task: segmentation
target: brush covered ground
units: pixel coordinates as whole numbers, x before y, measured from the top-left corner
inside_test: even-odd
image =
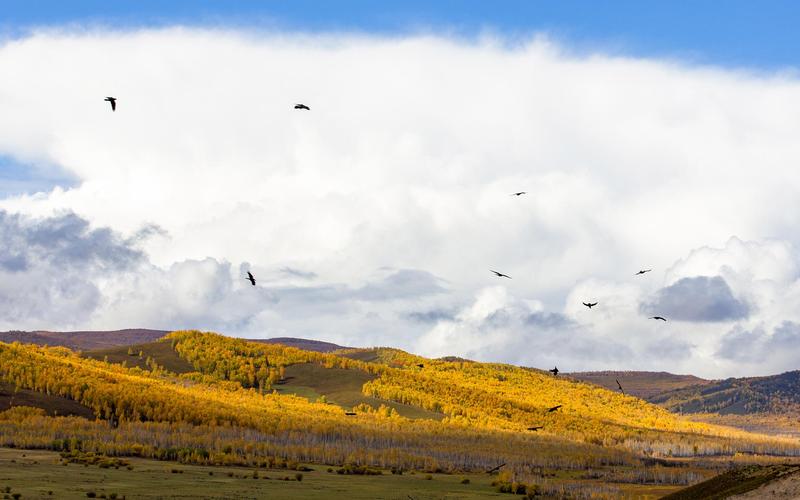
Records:
[[[193,466],[296,469],[301,462],[337,468],[394,470],[421,474],[468,475],[481,473],[502,463],[506,464],[484,493],[502,489],[610,499],[629,492],[655,497],[708,478],[733,463],[757,463],[769,456],[792,457],[800,455],[800,444],[794,439],[771,437],[686,419],[632,396],[533,369],[458,360],[430,360],[393,349],[343,350],[326,353],[229,338],[214,334],[189,331],[172,333],[160,341],[78,354],[63,348],[0,343],[0,382],[43,397],[24,406],[42,406],[48,412],[17,407],[0,415],[0,446],[174,461]],[[54,417],[48,405],[67,400],[91,411],[96,418]],[[544,426],[535,433],[526,429],[534,426]]]

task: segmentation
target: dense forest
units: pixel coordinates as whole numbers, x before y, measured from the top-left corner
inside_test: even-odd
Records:
[[[151,358],[144,369],[85,358],[65,348],[0,343],[0,382],[79,403],[93,410],[96,420],[74,417],[47,417],[39,410],[14,408],[0,415],[0,445],[52,449],[78,449],[112,455],[131,455],[199,463],[260,465],[266,463],[310,462],[339,465],[350,464],[423,470],[481,471],[503,462],[522,475],[538,468],[585,469],[605,464],[636,464],[646,457],[731,456],[741,453],[798,456],[800,448],[796,440],[774,438],[686,420],[639,399],[580,382],[555,377],[546,372],[507,365],[426,359],[393,349],[377,349],[365,357],[361,351],[313,352],[279,345],[257,343],[194,331],[174,332],[163,339],[196,371],[180,374],[170,372]],[[387,401],[387,405],[358,405],[349,416],[340,406],[276,392],[288,366],[305,363],[369,374],[362,393]],[[443,420],[402,418],[388,403],[393,401],[416,406],[443,414]]]

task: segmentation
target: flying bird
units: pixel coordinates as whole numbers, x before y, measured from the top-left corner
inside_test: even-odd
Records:
[[[559,369],[556,367],[555,367],[552,369],[547,371],[552,372],[554,376],[557,376],[559,372]]]
[[[530,427],[526,429],[529,431],[537,431],[544,428],[542,427],[544,426],[533,426],[535,427]]]
[[[518,192],[512,193],[512,196],[520,196],[528,193],[526,192],[522,191],[524,192]]]
[[[591,303],[582,302],[582,304],[589,308],[590,309],[598,304],[597,302]]]
[[[489,271],[493,273],[498,277],[505,277],[509,279],[513,279],[511,277],[505,274],[492,270]]]
[[[616,382],[619,388],[619,389],[624,396],[625,393],[618,379],[615,379]]]
[[[650,319],[659,320],[666,322],[667,321],[664,317],[659,316],[655,316],[650,318]]]
[[[301,110],[310,110],[310,107],[306,106],[305,104],[299,103],[294,105],[294,109]]]
[[[486,471],[487,474],[490,474],[498,470],[506,465],[506,463],[503,463],[491,469]]]
[[[345,412],[345,415],[348,416],[354,416],[357,414],[354,412]]]
[[[420,368],[424,368],[424,364],[417,364],[416,366]]]
[[[638,271],[635,275],[641,275],[646,273],[652,271],[652,269],[645,269],[647,270],[642,270]]]
[[[116,102],[117,98],[113,97],[107,97],[103,100],[110,103],[112,111],[115,111],[116,107]]]
[[[246,279],[250,281],[253,286],[256,286],[256,281],[254,277],[250,271],[247,272],[248,276]]]
[[[564,405],[558,405],[553,407],[552,407],[547,410],[548,413],[551,413],[556,411]]]

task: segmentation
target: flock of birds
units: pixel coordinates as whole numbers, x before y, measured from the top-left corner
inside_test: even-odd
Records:
[[[117,97],[108,96],[103,100],[109,102],[112,112],[116,112],[117,102]],[[491,273],[500,278],[512,279],[512,277],[499,271],[489,269]],[[257,281],[253,274],[247,270],[247,276],[245,279],[249,281],[252,286],[256,286]],[[310,107],[302,103],[298,103],[294,105],[294,110],[300,110],[311,111]],[[582,302],[583,305],[590,309],[598,305],[598,302]],[[547,409],[547,413],[555,412],[563,406],[559,404],[553,407]],[[644,269],[637,272],[634,276],[642,275],[652,271],[652,269]],[[518,191],[510,194],[517,197],[528,194],[526,191]],[[537,431],[545,428],[542,426],[533,426],[526,429],[530,431]],[[549,370],[554,376],[558,376],[559,370],[556,365],[553,369]],[[667,321],[663,316],[654,316],[649,318],[654,320]],[[625,394],[624,390],[619,381],[615,379],[618,387],[621,393]],[[351,416],[355,416],[356,412],[348,411],[344,415]],[[501,468],[503,464],[487,472],[491,473]],[[415,365],[420,369],[424,368],[424,364]]]

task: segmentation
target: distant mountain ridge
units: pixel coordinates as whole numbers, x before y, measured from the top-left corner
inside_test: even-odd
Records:
[[[16,342],[49,346],[61,346],[80,351],[116,347],[148,342],[152,342],[166,335],[170,331],[145,329],[124,329],[111,331],[71,331],[65,332],[43,331],[12,331],[0,332],[0,342],[12,343]]]
[[[48,346],[62,346],[74,350],[84,351],[95,350],[149,343],[157,340],[168,334],[171,330],[135,329],[100,331],[69,331],[61,332],[40,330],[34,331],[20,331],[16,330],[0,332],[0,341],[9,343],[16,342]],[[287,337],[279,337],[266,339],[245,339],[255,342],[277,344],[313,351],[326,353],[341,349],[347,349],[347,347],[328,342],[316,340]]]
[[[649,401],[660,405],[673,412],[690,413],[717,413],[723,415],[742,415],[758,413],[781,414],[797,414],[800,410],[800,371],[790,371],[778,375],[742,378],[731,378],[699,386],[691,386],[670,391],[651,397]]]
[[[693,386],[698,386],[712,383],[712,381],[704,379],[691,375],[679,375],[666,372],[632,371],[595,371],[591,372],[577,372],[564,374],[578,380],[595,384],[617,392],[618,388],[616,381],[618,380],[627,394],[647,400],[666,392]]]

